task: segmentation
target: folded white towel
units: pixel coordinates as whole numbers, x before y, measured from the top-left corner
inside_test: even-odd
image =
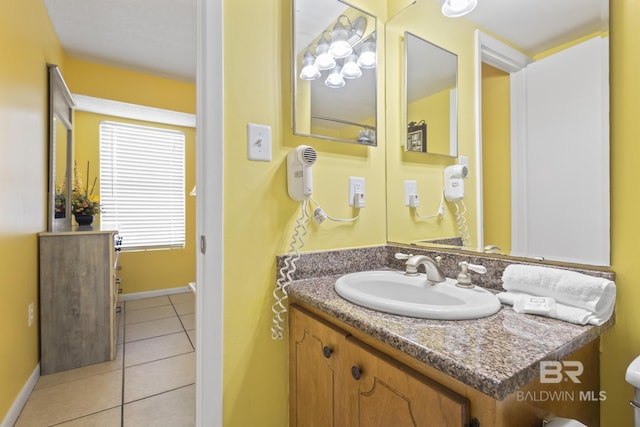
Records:
[[[540,296],[547,296],[555,299],[557,303],[563,304],[584,309],[593,313],[600,318],[611,315],[615,303],[616,291],[615,283],[609,280],[566,270],[538,266],[520,265],[514,264],[507,267],[503,274],[503,288],[508,291],[515,291]]]
[[[509,291],[508,292],[498,293],[497,296],[500,301],[505,304],[512,305],[515,311],[519,313],[527,313],[540,315],[576,324],[585,325],[585,324],[600,325],[604,323],[608,319],[610,315],[603,319],[598,317],[593,313],[587,310],[558,303],[551,298],[547,297],[553,302],[548,310],[532,309],[528,306],[527,301],[533,299],[541,297],[522,293]]]

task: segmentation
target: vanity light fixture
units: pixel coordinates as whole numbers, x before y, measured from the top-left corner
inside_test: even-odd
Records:
[[[329,52],[333,57],[338,59],[347,57],[352,53],[353,49],[348,40],[349,38],[349,33],[346,28],[352,28],[349,19],[345,15],[341,15],[336,22],[331,33],[331,43],[329,48]],[[347,22],[347,27],[346,27],[339,21],[343,17]]]
[[[477,4],[477,0],[445,0],[442,7],[442,12],[444,16],[454,18],[463,16],[473,11]]]
[[[336,65],[332,70],[325,81],[325,85],[330,88],[340,88],[345,86],[345,81],[343,77],[340,72],[341,70],[341,65]]]
[[[362,76],[362,72],[360,68],[357,63],[358,56],[352,53],[349,57],[345,59],[343,66],[340,73],[344,78],[349,79],[356,79]]]
[[[361,77],[363,68],[371,69],[376,67],[376,51],[375,32],[365,39],[363,38],[367,24],[367,18],[363,16],[357,17],[352,23],[346,15],[340,15],[334,25],[332,31],[324,30],[315,44],[308,47],[303,56],[299,75],[299,79],[309,81],[321,78],[324,70],[330,70],[325,80],[325,86],[332,88],[340,88],[346,85],[345,79],[356,79]]]
[[[321,74],[319,70],[315,65],[315,58],[311,52],[307,50],[303,58],[302,63],[302,69],[299,77],[303,80],[315,80],[320,78]]]
[[[314,65],[319,70],[328,70],[333,68],[336,66],[336,62],[333,56],[329,53],[329,40],[325,37],[324,33],[329,33],[325,30],[320,40],[317,45],[316,52],[316,57]]]

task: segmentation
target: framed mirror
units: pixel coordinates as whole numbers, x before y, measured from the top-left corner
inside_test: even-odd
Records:
[[[406,151],[418,152],[453,157],[457,157],[458,150],[457,131],[458,118],[457,109],[457,80],[458,60],[457,55],[411,33],[406,30],[405,35],[405,123],[407,123]]]
[[[48,232],[71,228],[71,192],[72,186],[71,177],[73,161],[72,133],[73,129],[72,119],[74,103],[70,92],[57,65],[48,64],[49,110],[49,166],[48,189]]]
[[[294,134],[373,146],[377,145],[377,69],[376,17],[339,0],[293,0],[293,128]]]

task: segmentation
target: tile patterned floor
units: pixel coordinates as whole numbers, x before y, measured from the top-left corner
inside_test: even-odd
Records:
[[[47,427],[51,426],[72,427],[191,427],[195,425],[195,297],[191,292],[166,296],[126,301],[122,313],[118,315],[118,343],[116,360],[40,377],[15,426],[20,427]]]

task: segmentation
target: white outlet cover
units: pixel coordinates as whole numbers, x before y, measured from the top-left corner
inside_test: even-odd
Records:
[[[405,206],[410,206],[410,196],[418,194],[417,189],[417,181],[415,180],[405,180],[404,182],[405,194]]]
[[[271,137],[271,127],[263,125],[249,123],[247,126],[247,150],[248,160],[269,162],[272,160]]]
[[[365,178],[361,177],[357,177],[349,176],[349,206],[353,207],[355,204],[355,193],[360,192],[358,193],[366,194],[365,183]]]

